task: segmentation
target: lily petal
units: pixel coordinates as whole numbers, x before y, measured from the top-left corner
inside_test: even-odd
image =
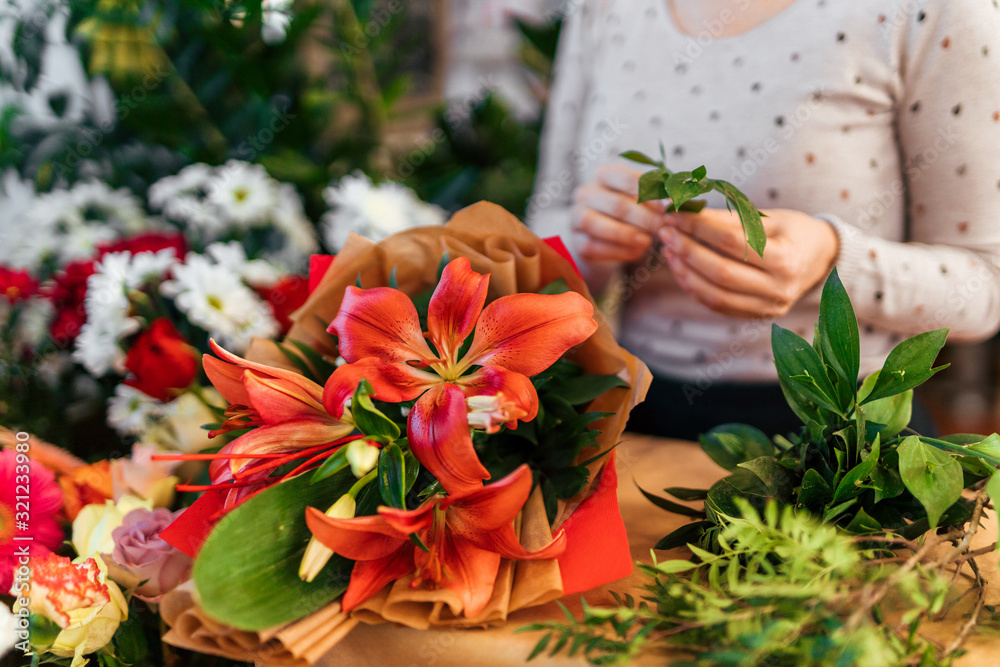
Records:
[[[394,552],[382,559],[367,561],[357,561],[352,571],[348,587],[341,601],[343,611],[348,612],[377,593],[389,583],[408,575],[414,571],[414,556],[415,546],[407,542]]]
[[[348,286],[339,312],[328,328],[329,332],[337,335],[340,355],[351,364],[367,357],[374,357],[390,363],[412,361],[433,362],[437,360],[424,340],[417,311],[411,299],[401,291],[386,287],[364,289]]]
[[[442,551],[439,555],[446,568],[446,575],[437,584],[456,593],[462,601],[465,617],[470,618],[480,614],[491,599],[501,559],[500,554],[484,550],[448,531],[441,543]],[[418,571],[428,562],[430,555],[417,549],[414,553],[415,564]]]
[[[441,279],[430,300],[427,320],[430,339],[443,357],[458,361],[455,357],[464,340],[473,330],[485,304],[489,282],[489,274],[483,275],[472,270],[469,258],[459,257],[452,261],[445,267]]]
[[[229,462],[231,472],[236,473],[261,454],[266,454],[288,452],[333,442],[355,430],[352,425],[311,419],[296,419],[276,424],[258,427],[240,436],[223,449],[235,456]]]
[[[430,527],[433,521],[432,511],[434,506],[440,502],[440,496],[430,498],[413,510],[405,510],[383,506],[378,507],[379,515],[384,519],[385,523],[402,535],[408,535],[412,533],[417,533]]]
[[[403,363],[387,363],[375,358],[366,358],[356,362],[343,365],[336,369],[326,383],[323,393],[323,405],[328,412],[338,418],[343,415],[345,402],[352,397],[362,379],[368,380],[373,387],[375,398],[383,401],[396,403],[414,399],[431,386],[441,382],[440,377],[435,374],[420,370]]]
[[[352,560],[361,561],[377,560],[393,554],[402,545],[409,542],[408,535],[400,532],[391,526],[379,515],[355,517],[346,519],[330,517],[316,508],[306,507],[306,522],[310,530],[319,541],[336,553]]]
[[[459,380],[459,384],[466,396],[482,395],[491,396],[503,394],[504,402],[512,413],[521,413],[513,418],[526,422],[531,421],[537,416],[539,401],[536,389],[527,376],[496,366],[484,366]],[[516,427],[516,423],[507,422],[510,428]]]
[[[467,411],[464,394],[456,385],[442,384],[427,391],[416,402],[408,418],[408,438],[411,451],[420,463],[426,467],[449,493],[457,495],[482,488],[482,480],[490,478],[490,472],[481,464],[474,448],[467,420]]]
[[[485,533],[473,533],[462,537],[481,549],[499,554],[505,558],[519,560],[549,560],[557,558],[562,555],[565,550],[567,542],[565,531],[560,530],[549,544],[535,551],[528,551],[519,542],[516,536],[512,525],[507,525],[499,529]]]
[[[450,524],[462,535],[479,532],[489,532],[510,524],[527,501],[532,487],[532,476],[530,468],[523,463],[502,479],[459,496],[449,497],[446,501]]]
[[[476,327],[475,337],[468,353],[462,361],[463,365],[496,365],[527,376],[535,375],[549,367],[571,348],[589,338],[598,329],[593,317],[593,305],[585,298],[574,291],[556,295],[518,294],[502,297],[486,306]]]
[[[297,387],[306,393],[313,396],[318,403],[322,401],[322,389],[316,383],[299,373],[284,369],[246,360],[226,350],[217,344],[214,340],[209,340],[210,349],[221,359],[243,369],[253,370],[265,376],[269,376]],[[231,376],[231,371],[227,371],[227,376]]]
[[[250,405],[250,400],[242,382],[244,369],[205,353],[203,357],[203,367],[209,380],[230,405]]]
[[[322,403],[315,398],[317,391],[307,392],[292,384],[260,375],[252,370],[244,371],[243,381],[250,403],[265,423],[272,424],[289,420],[307,418],[333,421],[324,409]],[[322,388],[316,385],[316,390],[321,393]]]

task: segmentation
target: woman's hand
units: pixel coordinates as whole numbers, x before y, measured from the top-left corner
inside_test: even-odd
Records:
[[[664,203],[659,200],[637,204],[638,180],[642,172],[619,165],[603,165],[598,171],[594,182],[578,187],[574,193],[574,202],[572,218],[574,231],[581,232],[586,238],[582,245],[577,248],[580,256],[587,262],[611,261],[630,262],[640,259],[653,245],[655,234],[663,225]]]
[[[746,246],[740,220],[735,213],[719,209],[706,209],[699,213],[671,213],[664,217],[665,226],[658,233],[664,244],[663,253],[680,287],[711,310],[735,317],[772,319],[785,315],[796,302],[829,274],[839,250],[839,238],[831,225],[801,212],[790,210],[766,210],[763,220],[767,240],[763,260]]]

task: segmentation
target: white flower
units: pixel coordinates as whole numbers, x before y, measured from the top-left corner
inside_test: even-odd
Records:
[[[149,202],[152,207],[162,210],[172,201],[180,197],[191,197],[200,198],[205,192],[211,177],[211,167],[202,163],[196,163],[183,168],[176,175],[165,177],[150,186],[148,193]]]
[[[154,425],[168,414],[169,410],[168,404],[163,403],[139,390],[124,384],[120,384],[115,387],[115,394],[108,399],[108,423],[122,435],[138,435],[143,433]]]
[[[164,249],[155,253],[145,252],[134,256],[129,252],[108,253],[95,268],[95,273],[88,278],[85,303],[87,319],[77,339],[73,358],[84,365],[91,374],[99,377],[113,370],[123,372],[125,356],[119,344],[125,337],[137,331],[141,327],[138,318],[129,315],[130,307],[128,292],[139,288],[149,280],[162,276],[176,261],[172,249]]]
[[[174,279],[163,283],[160,289],[164,295],[173,298],[178,308],[187,315],[191,322],[205,329],[224,346],[238,353],[243,351],[253,337],[271,338],[277,335],[280,330],[269,307],[261,298],[242,282],[237,273],[222,265],[212,263],[206,256],[188,253],[185,263],[174,268]]]
[[[32,297],[26,301],[18,321],[15,336],[15,345],[22,349],[26,349],[36,350],[48,336],[50,326],[55,314],[55,308],[52,302],[47,299],[38,297]]]
[[[15,634],[18,628],[17,618],[6,605],[0,603],[0,658],[4,657],[14,647],[17,642],[17,635]]]
[[[242,245],[237,240],[226,243],[216,243],[209,245],[206,249],[206,254],[210,255],[217,263],[236,274],[249,285],[253,287],[270,287],[277,283],[282,277],[282,272],[265,260],[249,260]]]
[[[284,42],[287,30],[292,18],[292,10],[293,0],[262,0],[262,19],[261,38],[267,45],[276,45]]]
[[[277,201],[277,182],[270,178],[263,167],[245,162],[231,160],[215,171],[207,187],[207,201],[213,205],[232,222],[244,227],[258,226],[267,223],[270,213]]]
[[[420,201],[413,192],[401,184],[391,182],[375,185],[361,172],[342,178],[339,184],[328,187],[324,192],[324,197],[332,209],[322,219],[324,239],[332,249],[342,248],[350,233],[356,233],[375,241],[379,241],[395,233],[417,226],[443,224],[445,214],[438,208]]]
[[[318,252],[319,246],[315,228],[305,215],[301,200],[294,187],[289,184],[281,184],[278,190],[276,204],[273,211],[273,223],[285,234],[286,242],[281,250],[273,255],[275,261],[292,272],[306,268],[309,255]]]

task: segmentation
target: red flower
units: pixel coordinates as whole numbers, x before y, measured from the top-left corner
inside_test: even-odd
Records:
[[[88,504],[101,504],[113,498],[113,486],[111,474],[110,461],[103,460],[96,463],[83,465],[74,468],[59,476],[57,482],[63,492],[66,517],[70,521],[75,520],[80,511]]]
[[[183,259],[187,250],[186,242],[182,234],[177,233],[147,232],[130,237],[99,245],[98,250],[98,259],[103,258],[107,253],[128,251],[137,254],[143,252],[156,252],[168,248],[173,248],[178,259]]]
[[[124,383],[162,401],[169,401],[181,390],[185,389],[195,380],[198,370],[197,352],[178,332],[168,318],[159,318],[154,321],[140,335],[126,356],[125,367],[135,376],[128,379]]]
[[[271,287],[260,287],[256,288],[257,293],[270,305],[271,309],[283,332],[287,332],[291,325],[290,315],[304,304],[309,294],[309,286],[308,279],[302,276],[290,275],[284,277]]]
[[[15,304],[26,299],[35,294],[38,290],[38,284],[30,275],[27,271],[21,270],[13,270],[0,266],[0,297],[5,298],[10,304]]]
[[[96,271],[92,260],[74,262],[66,266],[63,271],[56,275],[53,284],[46,290],[46,296],[51,300],[56,311],[56,316],[50,328],[50,334],[57,344],[66,347],[70,346],[77,336],[86,320],[85,298],[88,278]]]
[[[413,454],[441,483],[450,494],[478,488],[490,475],[478,460],[469,431],[467,396],[497,396],[497,405],[491,410],[514,428],[517,420],[530,421],[538,414],[538,396],[529,378],[549,367],[572,347],[586,340],[597,329],[592,304],[575,291],[556,295],[516,294],[502,297],[485,306],[489,276],[474,272],[468,259],[461,256],[448,264],[429,304],[427,321],[433,352],[424,337],[414,303],[401,291],[386,287],[363,290],[348,286],[339,312],[328,330],[337,334],[340,353],[349,363],[338,368],[327,382],[323,399],[327,410],[339,417],[361,379],[368,379],[380,400],[396,402],[418,399],[408,418],[408,443]],[[460,354],[470,334],[473,338],[465,354]]]
[[[19,565],[20,555],[26,547],[31,558],[35,559],[57,548],[63,541],[64,535],[58,521],[58,514],[63,504],[63,496],[54,479],[53,473],[36,461],[29,461],[26,456],[9,449],[0,449],[0,591],[7,594],[14,580],[14,571]],[[18,491],[18,486],[30,489],[30,517],[18,516],[25,508],[23,501],[18,507],[18,495],[26,495]],[[29,537],[28,541],[15,540],[14,537]]]
[[[412,573],[411,587],[445,588],[454,591],[463,602],[465,617],[473,617],[481,612],[491,598],[501,558],[532,560],[557,558],[565,550],[565,533],[559,532],[550,544],[537,551],[529,552],[517,541],[512,522],[529,497],[532,485],[531,469],[524,464],[502,480],[460,496],[433,496],[414,511],[380,507],[378,515],[341,519],[328,516],[316,508],[307,508],[307,524],[318,540],[338,554],[356,561],[342,604],[345,612],[350,610],[376,593],[388,583]],[[410,538],[415,533],[428,550],[417,549]]]

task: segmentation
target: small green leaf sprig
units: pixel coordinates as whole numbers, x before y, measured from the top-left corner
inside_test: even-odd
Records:
[[[754,205],[749,198],[734,185],[726,181],[707,178],[707,169],[703,165],[692,171],[672,172],[666,168],[664,150],[661,143],[661,160],[656,160],[638,151],[628,151],[621,154],[623,158],[656,168],[642,175],[639,180],[638,202],[669,199],[675,211],[699,212],[704,209],[706,202],[694,199],[714,190],[725,196],[729,211],[735,209],[740,219],[747,245],[763,258],[766,241],[762,220],[763,215]]]
[[[943,667],[949,664],[971,627],[967,622],[958,637],[941,646],[924,639],[917,632],[922,621],[947,611],[959,596],[950,592],[948,557],[962,558],[956,551],[941,557],[935,551],[948,537],[934,538],[922,546],[897,544],[873,545],[861,537],[853,537],[807,512],[769,500],[761,513],[743,499],[734,501],[740,515],[720,517],[720,531],[714,553],[692,546],[694,560],[670,560],[640,567],[650,580],[642,600],[614,594],[617,608],[595,608],[584,603],[581,621],[563,607],[569,622],[538,623],[518,630],[543,633],[529,659],[545,654],[581,656],[596,665],[629,664],[642,653],[663,649],[674,651],[675,665],[721,665],[740,667],[809,665],[816,667],[860,665]],[[888,559],[883,546],[913,548],[912,556]],[[901,601],[904,612],[889,613],[885,600]]]

